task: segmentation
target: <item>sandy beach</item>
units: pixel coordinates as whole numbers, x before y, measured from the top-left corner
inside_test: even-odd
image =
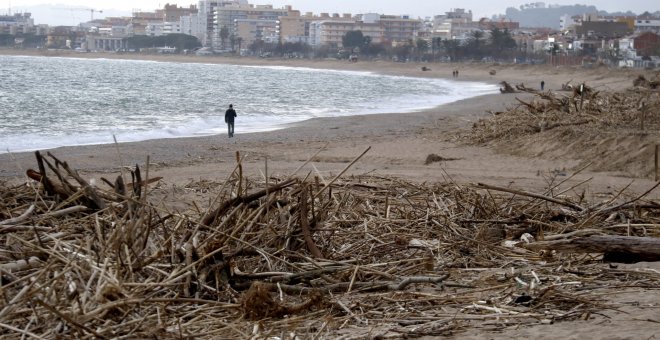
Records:
[[[350,170],[349,174],[372,173],[385,176],[392,175],[423,182],[450,180],[460,183],[485,182],[500,185],[539,189],[545,186],[544,176],[554,173],[569,174],[580,160],[556,156],[550,159],[521,157],[499,153],[492,147],[467,146],[456,142],[456,133],[494,112],[516,104],[516,96],[524,98],[526,94],[515,95],[495,93],[452,103],[422,112],[313,119],[277,131],[245,134],[240,132],[240,106],[236,138],[228,139],[225,134],[209,137],[152,140],[143,142],[57,148],[49,151],[65,159],[90,178],[118,171],[119,167],[145,163],[149,155],[152,174],[164,177],[165,182],[180,186],[199,179],[221,180],[235,167],[235,152],[241,152],[248,176],[258,176],[263,173],[267,159],[270,176],[286,176],[323,148],[313,162],[315,171],[328,176],[335,174],[370,146],[370,151]],[[599,90],[614,90],[629,87],[637,72],[602,69],[585,70],[577,67],[554,68],[550,66],[475,64],[428,64],[363,61],[356,63],[332,60],[309,60],[176,56],[157,56],[67,53],[47,51],[45,55],[87,58],[145,59],[168,62],[224,63],[246,65],[274,65],[362,71],[416,77],[433,77],[451,79],[453,69],[459,70],[459,79],[497,84],[502,80],[537,88],[541,79],[545,81],[546,89],[557,90],[566,82],[585,82]],[[594,172],[587,169],[573,179],[576,183],[593,178],[586,186],[595,193],[629,186],[635,192],[643,191],[653,183],[647,178],[631,178],[615,172]],[[25,169],[34,167],[34,155],[30,153],[0,154],[0,178],[22,178]],[[452,160],[426,165],[425,160],[430,153]],[[431,71],[422,71],[423,66],[429,67]],[[2,53],[23,53],[6,50]],[[299,175],[312,169],[302,169]],[[488,74],[495,69],[496,75]]]
[[[532,96],[526,93],[510,94],[493,93],[448,104],[421,112],[384,114],[308,120],[277,131],[240,134],[241,108],[237,107],[236,137],[230,139],[224,134],[205,137],[154,140],[126,143],[55,148],[49,151],[75,168],[87,179],[115,178],[121,168],[140,164],[143,168],[148,158],[149,177],[162,177],[155,192],[159,200],[172,209],[190,209],[189,201],[195,201],[206,208],[210,193],[194,190],[176,190],[201,182],[224,182],[235,168],[237,153],[242,157],[243,175],[252,178],[286,178],[298,169],[297,176],[304,177],[309,174],[327,179],[337,175],[368,149],[364,156],[349,168],[345,176],[366,174],[403,179],[419,183],[454,182],[463,185],[477,182],[541,193],[553,181],[564,181],[571,194],[583,193],[588,200],[599,201],[624,189],[631,195],[643,193],[655,185],[653,176],[631,174],[623,169],[603,171],[604,167],[584,167],[585,160],[571,157],[571,149],[579,146],[560,146],[550,151],[534,151],[544,149],[531,138],[526,145],[515,150],[497,145],[467,145],[459,136],[480,119],[517,104],[516,98],[528,99]],[[483,64],[428,64],[361,61],[354,63],[331,60],[321,61],[215,57],[70,54],[47,52],[49,56],[144,59],[166,62],[222,63],[248,65],[277,65],[375,72],[381,74],[452,79],[452,70],[459,69],[458,87],[463,80],[498,84],[502,81],[537,88],[542,79],[546,88],[557,92],[565,82],[583,82],[600,91],[622,90],[631,86],[633,79],[645,71],[593,68]],[[660,304],[660,294],[657,289],[621,288],[621,294],[602,298],[621,307],[620,311],[609,309],[601,315],[557,325],[541,325],[526,329],[495,330],[487,333],[482,329],[459,334],[458,338],[564,338],[568,339],[615,338],[645,339],[660,336],[657,330],[657,309]],[[24,182],[26,169],[37,169],[33,152],[0,154],[0,181]],[[629,148],[628,153],[641,149],[630,136],[622,136],[618,141]],[[656,262],[621,266],[627,269],[650,268],[657,272],[660,267]],[[430,154],[440,155],[444,160],[425,165],[425,161]],[[657,140],[657,136],[653,133],[642,142],[647,144]],[[650,308],[637,308],[629,301],[637,301]],[[659,198],[660,193],[657,189],[646,197]],[[6,50],[2,54],[25,54]],[[424,65],[431,70],[422,71]]]

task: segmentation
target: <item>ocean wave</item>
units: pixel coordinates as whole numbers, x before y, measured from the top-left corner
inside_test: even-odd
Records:
[[[13,152],[53,148],[58,146],[113,143],[113,135],[121,142],[166,138],[176,138],[225,133],[224,112],[230,102],[238,111],[237,134],[279,129],[307,119],[385,113],[405,113],[418,111],[455,101],[497,91],[497,86],[475,82],[461,82],[459,87],[452,80],[372,74],[368,72],[325,70],[284,66],[242,66],[152,62],[65,58],[49,58],[46,64],[43,57],[0,57],[0,61],[10,76],[0,83],[0,93],[4,94],[0,102],[0,152]]]

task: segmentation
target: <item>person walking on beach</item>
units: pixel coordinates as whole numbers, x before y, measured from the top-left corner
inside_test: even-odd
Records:
[[[228,136],[229,138],[233,137],[234,133],[234,120],[237,116],[236,112],[233,108],[233,104],[230,104],[228,109],[226,110],[225,115],[225,121],[228,125]]]
[[[544,89],[545,82],[542,80],[540,84],[541,86],[541,91],[545,90]]]

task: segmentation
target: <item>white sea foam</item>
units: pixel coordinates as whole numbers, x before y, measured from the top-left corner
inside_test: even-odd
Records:
[[[328,73],[348,75],[373,76],[383,76],[369,71],[338,70],[334,69],[313,68],[305,67],[290,66],[264,65],[241,65],[236,67],[248,68],[257,69],[264,69],[284,71],[309,72],[308,73]]]

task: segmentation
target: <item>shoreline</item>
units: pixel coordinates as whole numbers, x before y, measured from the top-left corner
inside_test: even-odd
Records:
[[[524,98],[526,94],[504,95],[498,93],[469,98],[418,112],[401,114],[387,113],[345,117],[315,118],[292,124],[280,130],[241,134],[229,140],[222,134],[207,136],[148,140],[144,141],[54,148],[50,151],[91,178],[118,172],[121,167],[144,163],[149,155],[151,170],[171,185],[183,185],[200,179],[221,180],[234,168],[237,151],[245,158],[246,176],[263,176],[265,161],[272,176],[287,176],[316,153],[324,149],[315,159],[316,169],[306,169],[327,176],[335,175],[368,147],[373,147],[347,174],[374,172],[387,176],[398,176],[423,182],[454,180],[464,183],[481,181],[527,188],[541,188],[546,185],[541,174],[575,167],[580,160],[564,159],[530,159],[499,154],[487,147],[462,145],[454,140],[456,133],[488,115],[488,111],[496,112],[516,104],[516,97]],[[603,74],[601,70],[522,65],[462,64],[419,64],[361,61],[354,63],[333,61],[260,59],[183,56],[137,56],[133,59],[179,62],[212,62],[245,65],[306,67],[373,72],[381,74],[451,79],[452,69],[460,69],[460,79],[495,84],[504,79],[511,84],[545,80],[546,89],[557,90],[568,80],[585,81],[592,86],[604,89],[618,89],[628,87],[636,76],[634,72],[616,72]],[[36,167],[32,152],[0,154],[0,179],[21,179],[26,169]],[[631,180],[621,175],[585,172],[576,177],[575,182],[592,177],[593,192],[625,187]],[[636,179],[630,189],[643,192],[651,186],[648,179]],[[430,153],[454,160],[425,165],[425,159]],[[422,71],[421,66],[431,67],[431,71]],[[106,53],[97,55],[106,59]],[[496,76],[489,74],[495,68]],[[98,56],[85,54],[85,58]]]
[[[386,109],[385,107],[378,108],[375,112],[351,113],[349,117],[386,114],[406,114],[436,109],[443,105],[453,102],[490,94],[497,93],[495,89],[487,91],[479,87],[488,85],[495,86],[492,79],[462,79],[450,78],[434,74],[429,77],[420,77],[428,72],[413,74],[411,68],[392,68],[391,65],[400,66],[396,63],[379,64],[375,66],[371,62],[363,64],[367,69],[355,69],[354,63],[335,61],[272,59],[209,57],[159,55],[148,56],[131,54],[97,53],[83,53],[60,51],[39,51],[33,50],[28,53],[2,53],[6,52],[20,52],[12,50],[0,50],[0,55],[52,58],[89,59],[144,61],[171,63],[194,63],[257,67],[284,67],[293,69],[347,72],[352,72],[393,77],[404,77],[414,79],[435,79],[450,82],[450,87],[459,87],[458,82],[471,82],[465,85],[471,89],[466,93],[462,94],[450,91],[444,98],[434,98],[433,103],[418,103],[416,107],[403,107]],[[116,134],[112,133],[98,137],[83,138],[87,141],[75,145],[75,139],[61,144],[53,143],[46,143],[42,146],[37,148],[31,146],[21,149],[4,146],[0,153],[15,153],[31,152],[37,150],[50,150],[62,147],[76,147],[112,144],[112,139],[107,137]],[[222,132],[213,132],[194,134],[168,135],[159,130],[148,130],[161,136],[139,136],[135,135],[128,138],[119,131],[116,135],[120,143],[141,142],[152,140],[164,140],[213,136],[222,136]],[[300,117],[299,120],[268,126],[259,127],[248,124],[243,132],[239,124],[237,135],[277,131],[299,126],[310,120],[318,117]],[[224,125],[220,124],[215,130],[222,131]],[[343,115],[322,117],[323,118],[339,118]],[[96,142],[90,139],[99,139]]]
[[[86,59],[103,59],[136,60],[162,62],[218,64],[245,66],[280,66],[319,69],[369,72],[385,75],[405,76],[427,78],[435,78],[459,81],[476,81],[497,84],[504,79],[512,84],[524,83],[532,78],[535,80],[532,86],[537,87],[541,80],[545,81],[547,88],[556,87],[569,80],[579,81],[571,77],[578,71],[587,77],[584,80],[609,89],[619,89],[627,87],[630,83],[621,84],[619,80],[612,82],[602,81],[605,77],[610,78],[623,79],[632,81],[636,75],[643,71],[622,69],[610,69],[602,67],[587,69],[580,66],[562,66],[540,65],[487,63],[479,62],[467,63],[463,62],[453,63],[411,62],[407,63],[379,60],[361,60],[357,62],[349,62],[344,60],[328,59],[295,59],[221,56],[171,55],[163,55],[128,53],[84,53],[62,50],[21,50],[0,48],[0,55],[18,56],[60,57]],[[452,73],[455,69],[460,72],[458,78],[453,78]],[[429,67],[429,71],[422,71],[423,66]],[[491,75],[490,71],[496,71],[496,75]],[[561,78],[561,83],[557,76],[566,76]]]

